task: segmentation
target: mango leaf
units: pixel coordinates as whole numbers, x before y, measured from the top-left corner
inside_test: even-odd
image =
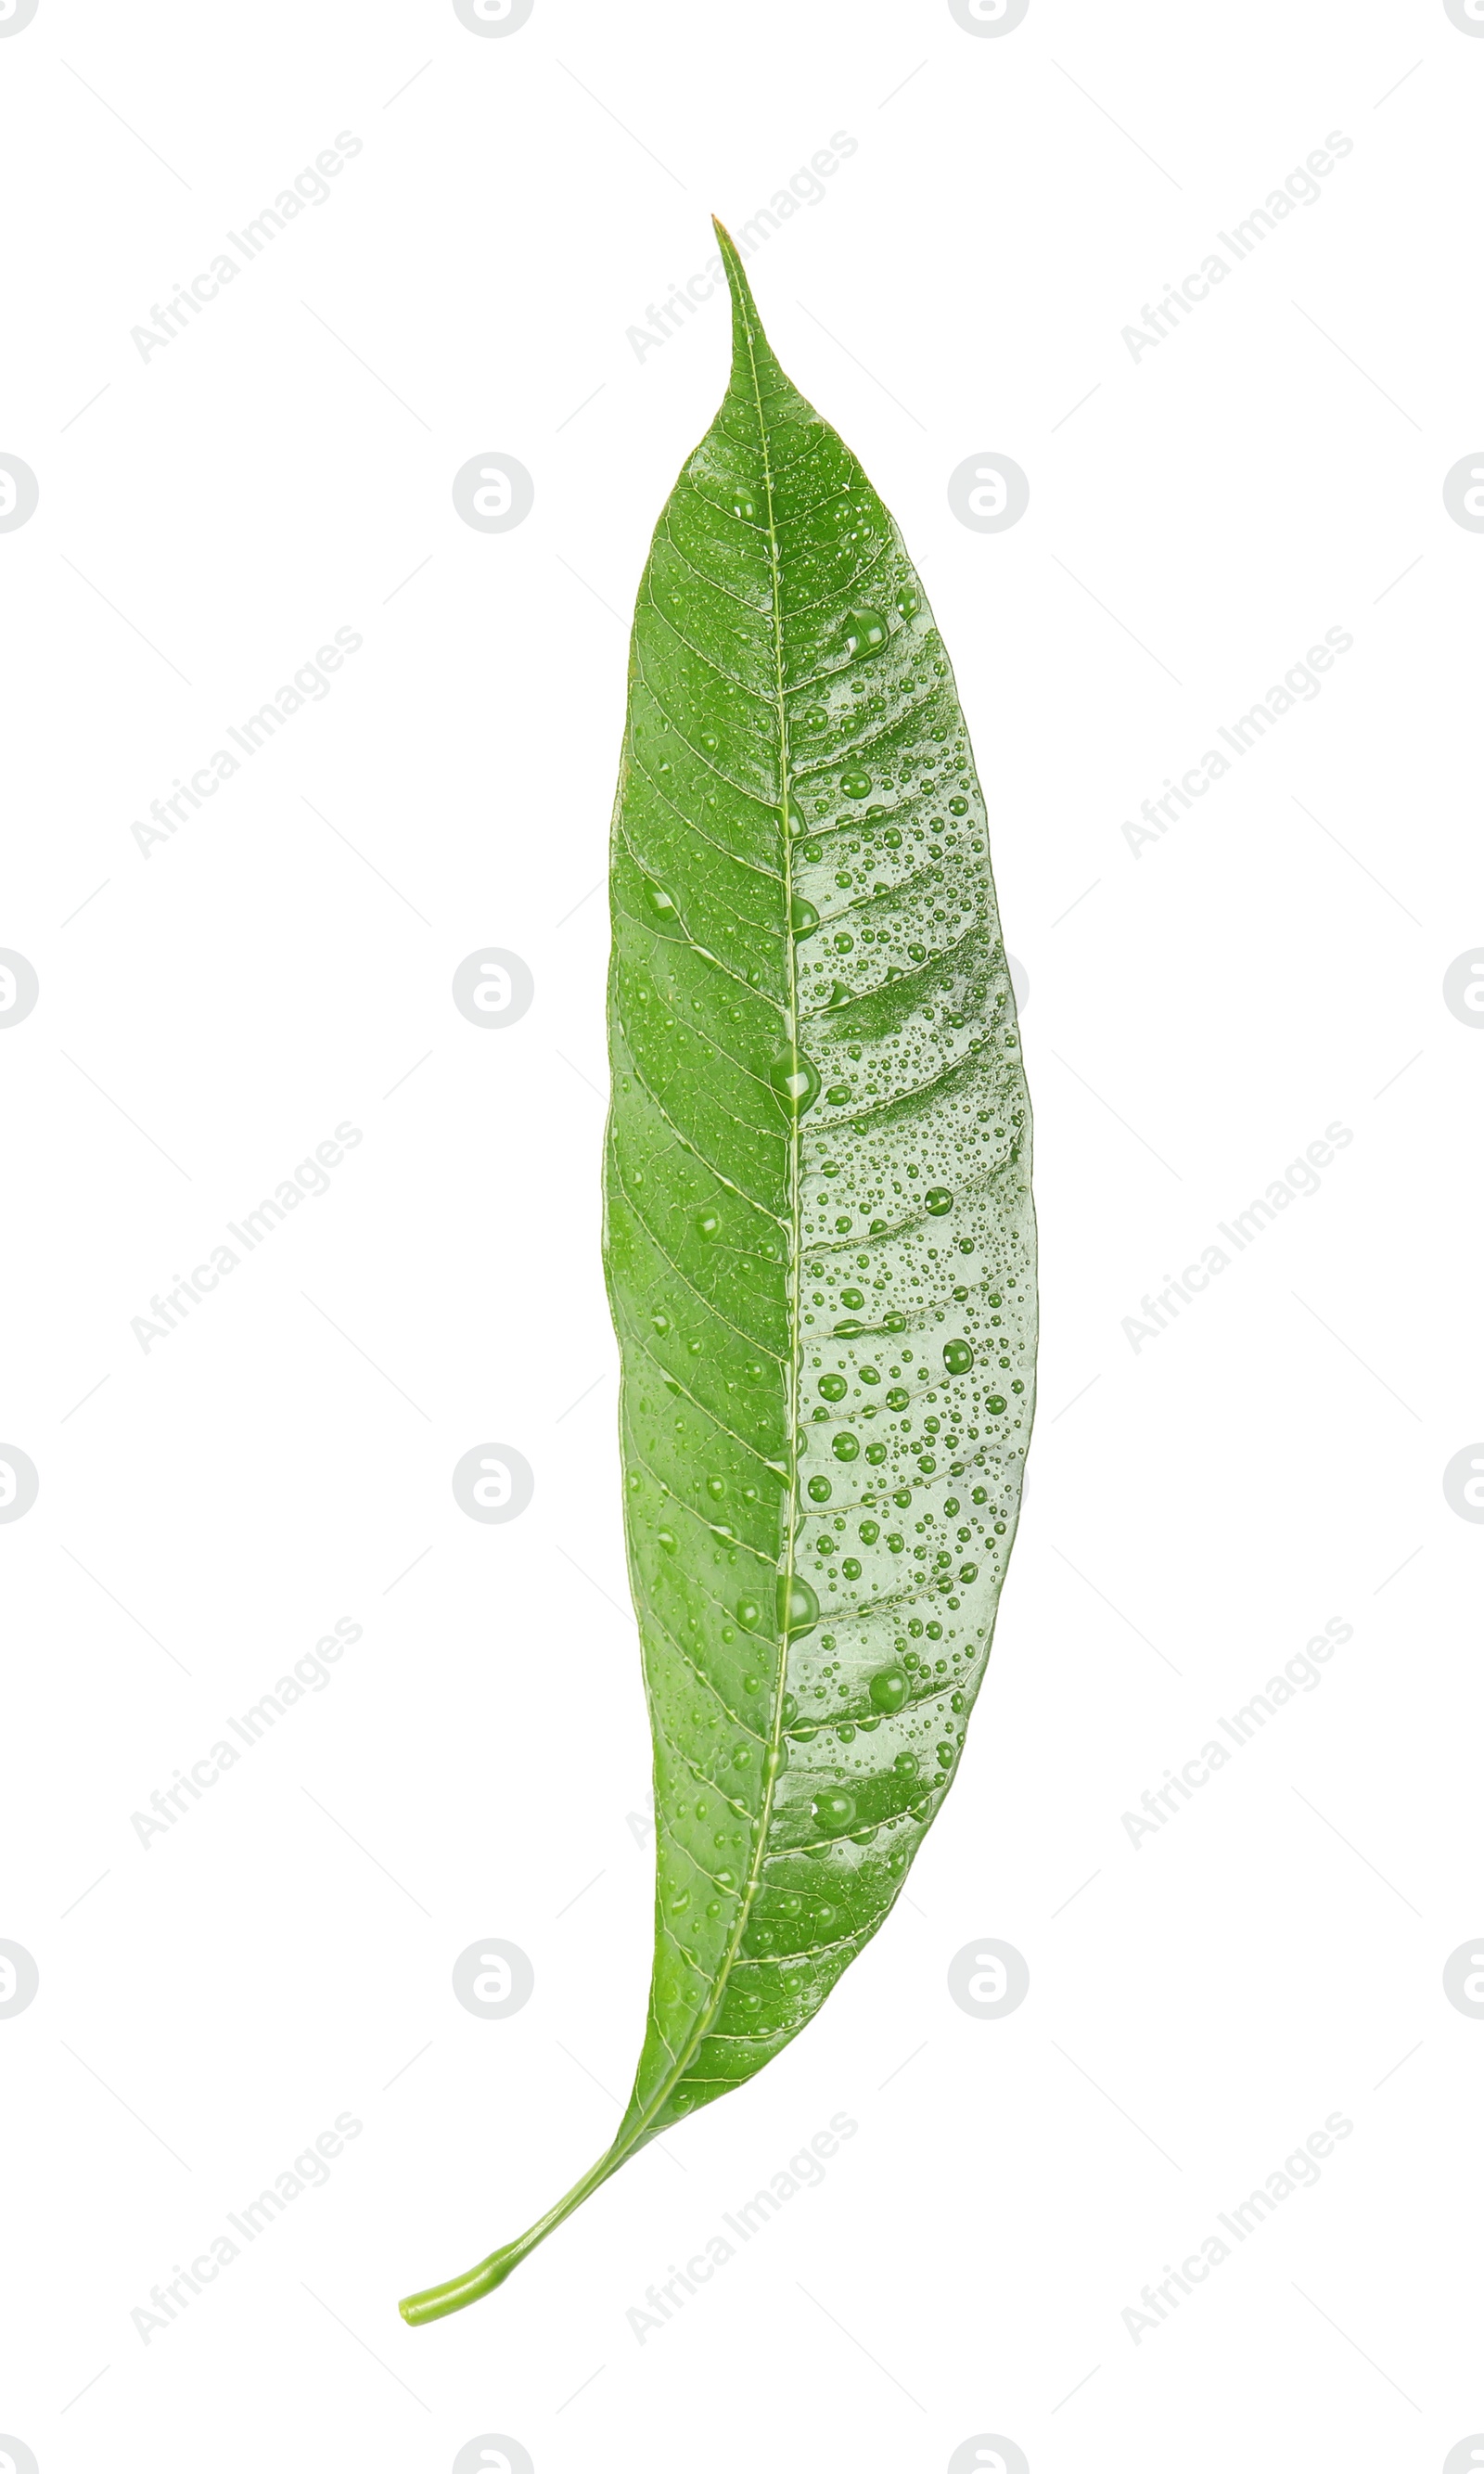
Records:
[[[657,1833],[656,1946],[646,2031],[631,2098],[610,2147],[545,2217],[466,2275],[401,2303],[415,2325],[487,2292],[644,2144],[759,2072],[799,2032],[888,1914],[952,1782],[985,1665],[1015,1521],[1032,1415],[1035,1309],[1028,1095],[989,862],[985,813],[947,656],[898,530],[853,454],[786,377],[766,340],[736,248],[718,226],[733,303],[733,364],[725,400],[661,516],[638,595],[612,849],[611,1103],[606,1150],[605,1271],[622,1362],[620,1430],[628,1558],[653,1732]]]

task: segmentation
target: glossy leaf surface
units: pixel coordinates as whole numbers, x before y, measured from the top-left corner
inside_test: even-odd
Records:
[[[848,449],[786,378],[765,338],[736,250],[721,237],[733,305],[733,366],[724,402],[663,512],[638,595],[612,853],[611,1105],[606,1151],[606,1272],[622,1361],[620,1429],[628,1555],[654,1738],[657,1831],[656,1948],[646,2032],[630,2102],[610,2149],[544,2219],[468,2275],[401,2306],[415,2324],[485,2292],[645,2141],[757,2073],[805,2025],[887,1915],[952,1781],[986,1659],[1016,1516],[1033,1400],[1035,1304],[1028,1103],[979,785],[946,653],[896,526]]]

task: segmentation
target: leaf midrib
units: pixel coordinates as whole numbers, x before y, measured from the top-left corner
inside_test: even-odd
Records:
[[[640,2112],[627,2149],[653,2122],[709,2037],[719,2011],[759,1886],[767,1845],[782,1758],[784,1691],[789,1662],[789,1634],[782,1630],[774,1677],[772,1716],[765,1758],[765,1783],[754,1854],[739,1904],[737,1920],[716,1977],[714,1993],[650,2102]],[[791,915],[791,848],[788,823],[789,735],[784,671],[779,551],[774,517],[773,481],[766,420],[750,321],[742,313],[756,411],[766,505],[779,754],[779,820],[784,864],[782,879],[785,919]],[[785,1612],[791,1602],[797,1525],[793,1516],[797,1481],[800,1215],[799,1197],[800,1114],[791,1117],[789,1158],[789,1325],[791,1345],[787,1362],[789,1474],[787,1552],[781,1592]],[[797,1054],[798,1005],[794,939],[788,935],[789,974],[788,1032],[791,1050]]]

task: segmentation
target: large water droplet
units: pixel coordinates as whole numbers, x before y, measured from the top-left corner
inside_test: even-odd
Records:
[[[785,1050],[768,1064],[766,1078],[789,1114],[795,1117],[802,1115],[814,1103],[821,1087],[821,1077],[812,1061],[798,1050],[791,1047]]]
[[[888,631],[885,618],[879,612],[864,609],[847,614],[843,625],[843,638],[847,654],[853,659],[874,653],[886,643]]]
[[[814,1630],[818,1620],[820,1609],[817,1595],[811,1586],[796,1575],[791,1577],[780,1574],[777,1587],[777,1617],[780,1630],[788,1639],[797,1638]]]

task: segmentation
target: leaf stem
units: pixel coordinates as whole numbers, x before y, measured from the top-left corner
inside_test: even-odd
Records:
[[[605,2152],[554,2205],[521,2235],[459,2276],[403,2298],[397,2307],[405,2324],[417,2328],[461,2310],[499,2288],[528,2254],[572,2213],[624,2161],[625,2152],[614,2147]]]

